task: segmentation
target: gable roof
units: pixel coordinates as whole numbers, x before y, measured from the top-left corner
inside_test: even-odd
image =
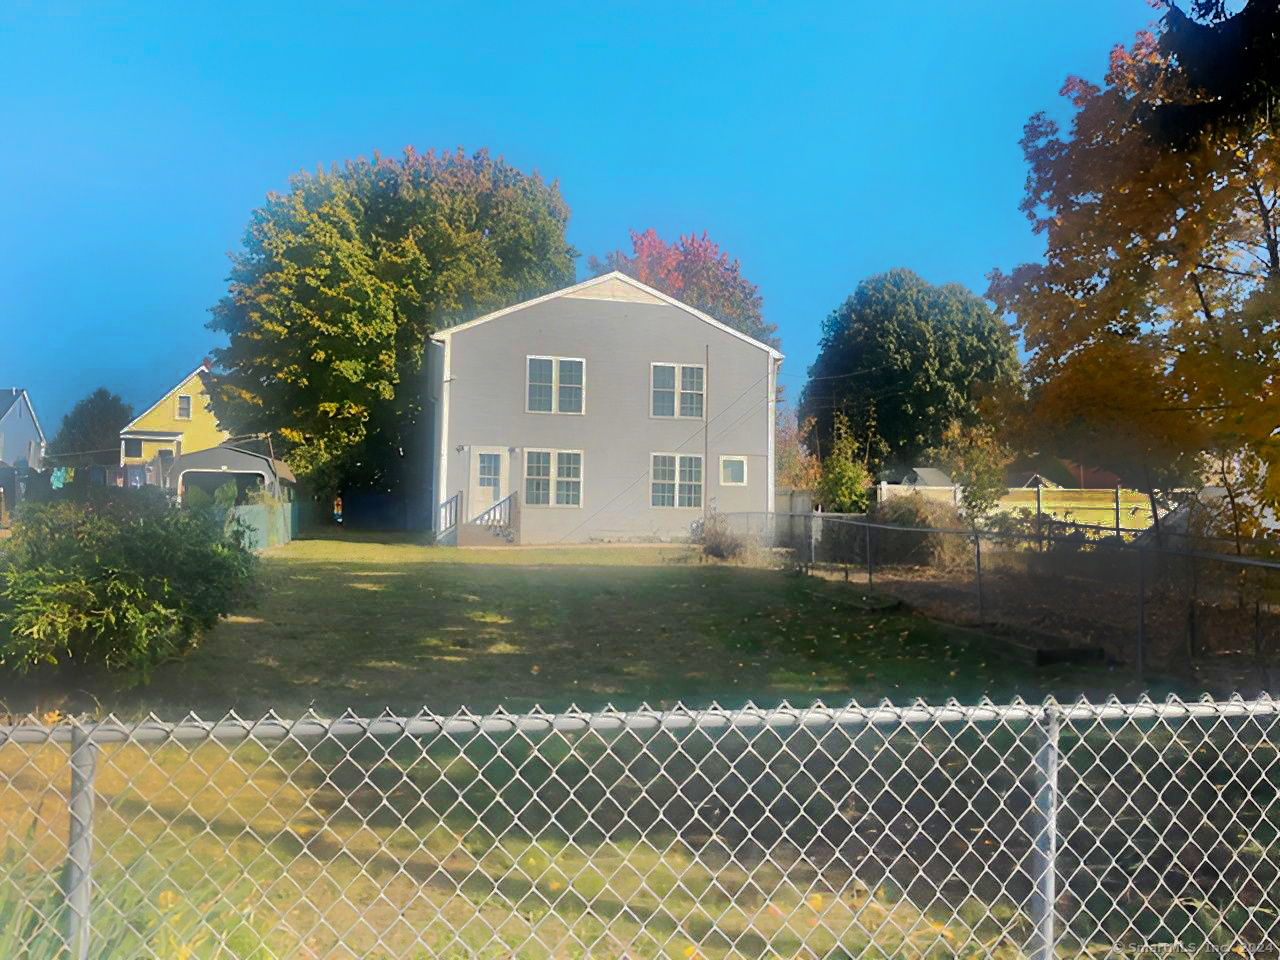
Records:
[[[914,467],[903,479],[904,484],[916,484],[924,486],[949,486],[953,485],[952,479],[940,469],[929,467]]]
[[[21,400],[25,404],[42,443],[44,445],[47,441],[27,392],[24,388],[12,388],[0,389],[0,420]]]
[[[613,271],[566,288],[487,314],[476,319],[437,331],[431,335],[434,340],[446,340],[458,331],[465,330],[538,304],[559,298],[579,295],[596,287],[605,287],[619,283],[629,286],[645,297],[679,309],[714,327],[764,351],[776,359],[783,359],[783,354],[774,348],[741,332],[690,306],[618,271]],[[612,296],[601,299],[619,299]]]
[[[207,373],[211,370],[207,363],[203,362],[172,387],[163,393],[158,400],[136,417],[120,430],[121,436],[129,431],[141,420],[157,408],[178,389],[199,373]]]

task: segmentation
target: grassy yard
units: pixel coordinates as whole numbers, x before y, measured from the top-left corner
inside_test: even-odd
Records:
[[[705,958],[862,955],[886,956],[1016,955],[1000,939],[1012,906],[912,893],[911,883],[935,882],[901,859],[897,873],[855,855],[848,839],[781,840],[761,815],[748,839],[721,837],[701,820],[708,796],[693,775],[768,761],[770,776],[815,808],[777,828],[789,830],[824,821],[827,797],[800,774],[836,758],[799,734],[785,745],[770,733],[753,742],[706,736],[557,735],[374,742],[107,744],[101,748],[95,785],[96,931],[133,931],[146,948],[94,954],[106,958],[143,955],[252,960],[281,956],[461,958]],[[913,699],[1130,694],[1107,669],[1058,668],[1041,672],[977,655],[942,638],[930,621],[850,586],[781,572],[701,563],[686,547],[443,550],[371,538],[299,541],[265,556],[258,603],[218,626],[189,657],[159,668],[150,686],[123,691],[101,676],[8,687],[11,710],[96,707],[123,715],[240,712],[431,710],[662,704]],[[24,921],[57,949],[55,880],[64,859],[69,777],[65,747],[48,744],[0,752],[0,912],[46,886]],[[887,780],[914,765],[918,779],[943,762],[992,764],[994,753],[959,760],[946,730],[927,744],[903,728],[897,750],[886,750],[883,732],[865,730],[857,760]],[[15,841],[25,853],[15,861],[5,853]]]
[[[161,666],[148,686],[124,690],[111,678],[93,675],[8,682],[2,694],[10,711],[91,709],[131,716],[153,711],[168,718],[188,712],[295,715],[310,707],[324,713],[393,711],[397,712],[511,709],[619,706],[796,701],[960,699],[1058,696],[1132,694],[1127,674],[1103,668],[1059,667],[1040,671],[977,654],[941,638],[930,622],[908,611],[890,610],[855,587],[775,571],[706,564],[685,546],[438,549],[382,538],[299,540],[264,556],[257,602],[219,625],[183,660]]]

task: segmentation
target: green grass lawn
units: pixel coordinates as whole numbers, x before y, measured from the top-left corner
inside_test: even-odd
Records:
[[[841,701],[992,698],[1132,694],[1127,673],[1102,667],[1034,669],[977,653],[940,637],[930,621],[904,610],[888,611],[860,588],[776,571],[704,563],[687,547],[437,548],[370,537],[296,541],[263,557],[257,601],[215,628],[182,660],[159,667],[149,685],[130,690],[101,675],[9,681],[2,693],[10,711],[90,709],[132,716],[150,711],[169,718],[194,710],[206,718],[232,709],[245,714],[391,710],[397,712],[547,708],[723,703]]]
[[[674,815],[642,828],[630,822],[679,793],[700,804],[691,771],[715,772],[745,747],[732,737],[555,735],[543,738],[439,736],[423,742],[177,743],[156,747],[104,744],[95,781],[96,929],[141,931],[148,955],[251,960],[282,956],[385,956],[519,958],[563,957],[704,958],[795,956],[1016,956],[998,939],[1011,905],[906,896],[906,886],[858,880],[842,859],[799,861],[800,847],[730,854],[725,841]],[[701,563],[687,547],[441,550],[377,538],[299,541],[264,556],[258,602],[224,622],[183,660],[159,667],[150,685],[127,691],[102,676],[12,683],[5,692],[12,710],[90,708],[123,716],[279,712],[397,712],[544,708],[760,702],[927,700],[1133,694],[1106,668],[1033,670],[978,654],[943,638],[930,621],[847,584],[776,571]],[[65,857],[67,757],[62,745],[0,750],[0,912],[49,887],[26,920],[57,949],[54,881]],[[946,731],[919,745],[904,727],[901,752],[886,751],[881,731],[865,731],[859,757],[888,776],[913,764],[923,772],[956,743]],[[789,783],[822,753],[805,734],[786,742],[762,733],[743,763],[767,756],[778,783]],[[557,805],[570,789],[583,803]],[[104,959],[140,955],[102,950]],[[24,857],[5,859],[15,842]],[[817,789],[804,802],[825,803]]]

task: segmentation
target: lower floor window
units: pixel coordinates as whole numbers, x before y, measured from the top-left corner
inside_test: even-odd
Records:
[[[530,505],[580,506],[582,497],[583,455],[581,451],[525,450],[525,504]]]
[[[651,505],[657,507],[702,507],[703,459],[700,455],[656,454],[651,455]]]

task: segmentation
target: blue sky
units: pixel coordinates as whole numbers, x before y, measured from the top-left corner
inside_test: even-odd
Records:
[[[982,293],[987,271],[1037,257],[1040,249],[1017,208],[1026,171],[1016,142],[1031,112],[1060,108],[1057,92],[1069,72],[1100,78],[1110,49],[1156,17],[1146,0],[1030,0],[743,4],[265,3],[74,5],[10,0],[0,12],[0,329],[0,385],[27,386],[50,435],[75,400],[102,384],[144,409],[219,342],[205,325],[250,211],[293,173],[379,150],[486,147],[559,182],[572,211],[568,237],[584,256],[627,245],[629,228],[655,227],[664,237],[707,229],[762,289],[767,318],[780,327],[792,397],[816,351],[822,320],[863,278],[893,266],[909,266],[933,282],[958,281]]]

